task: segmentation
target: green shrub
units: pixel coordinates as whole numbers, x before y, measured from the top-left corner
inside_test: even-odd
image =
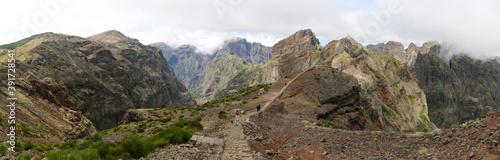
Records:
[[[256,96],[251,99],[258,99],[258,96]]]
[[[19,152],[23,151],[22,144],[22,142],[16,142],[15,144],[15,148],[13,149],[17,152]]]
[[[332,128],[337,129],[345,130],[345,127],[344,126],[335,124],[336,125],[332,125]]]
[[[31,160],[32,156],[29,154],[24,154],[19,156],[16,158],[19,160]]]
[[[316,122],[316,125],[319,126],[323,126],[321,122]]]
[[[449,127],[452,128],[457,128],[457,125],[455,124],[453,124]]]
[[[173,124],[172,125],[172,126],[181,128],[195,130],[195,131],[199,131],[203,130],[203,127],[199,121],[198,118],[197,119],[189,120],[179,121]]]
[[[422,132],[428,132],[430,131],[426,128],[422,129]]]
[[[218,118],[219,116],[219,119],[222,119],[227,118],[226,113],[227,112],[221,111],[217,114],[219,114]]]
[[[124,151],[129,153],[132,158],[136,158],[136,159],[147,156],[148,153],[154,149],[150,143],[149,144],[150,141],[143,139],[138,135],[134,135],[129,135],[124,137],[120,143],[120,145],[123,149]]]
[[[467,121],[466,124],[468,126],[474,123],[474,121]]]
[[[7,148],[5,144],[4,143],[0,143],[0,156],[6,156],[7,152]]]
[[[244,100],[243,99],[242,104],[247,104],[247,102],[248,101]]]
[[[482,119],[487,117],[487,115],[482,115],[478,118]]]
[[[102,139],[102,133],[96,133],[92,135],[85,138],[85,140],[89,141],[90,142],[94,142],[101,141]]]
[[[121,128],[119,125],[117,128],[116,126],[113,130],[114,132],[118,132]]]
[[[152,137],[151,137],[150,141],[154,142],[157,148],[158,147],[166,146],[169,143],[177,144],[186,142],[192,137],[192,133],[187,130],[181,128],[175,127],[170,127],[170,128],[162,130],[158,132]]]
[[[77,145],[77,141],[75,140],[71,141],[69,141],[58,145],[58,148],[63,149],[71,149],[76,147]]]
[[[64,150],[56,152],[55,151],[45,154],[45,157],[50,160],[78,160],[93,159],[97,159],[95,160],[101,159],[98,154],[96,149],[90,149],[80,150],[72,149],[70,150]]]
[[[167,123],[171,121],[172,119],[172,117],[168,116],[170,117],[162,118],[158,119],[159,122]]]

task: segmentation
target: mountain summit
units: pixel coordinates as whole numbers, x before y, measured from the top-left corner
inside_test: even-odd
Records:
[[[88,37],[88,39],[99,42],[112,43],[117,43],[121,41],[133,41],[138,43],[139,41],[136,39],[131,38],[126,36],[122,33],[116,30],[110,30],[99,34]]]

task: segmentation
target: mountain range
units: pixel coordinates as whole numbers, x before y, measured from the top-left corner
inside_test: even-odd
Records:
[[[17,42],[0,46],[0,75],[6,78],[8,50],[15,50],[16,65],[17,125],[21,140],[50,144],[64,141],[68,142],[98,134],[114,143],[116,137],[127,138],[126,133],[148,137],[162,133],[161,129],[173,125],[184,129],[194,127],[189,133],[222,138],[230,143],[239,140],[247,142],[247,137],[235,136],[235,130],[224,131],[233,121],[224,114],[238,110],[249,113],[239,131],[248,137],[249,148],[260,151],[270,142],[261,137],[273,138],[265,130],[278,134],[292,135],[289,131],[279,132],[296,127],[306,132],[311,122],[318,126],[346,130],[398,132],[423,132],[436,131],[469,122],[480,117],[486,117],[488,112],[500,107],[500,58],[479,61],[464,54],[445,57],[448,48],[436,41],[425,42],[421,47],[411,43],[406,50],[402,43],[393,41],[364,46],[350,36],[330,42],[323,47],[313,31],[308,29],[298,31],[270,47],[240,38],[225,41],[222,47],[211,54],[198,53],[196,47],[188,44],[176,47],[161,42],[146,45],[115,30],[108,31],[86,38],[49,32],[32,36]],[[0,127],[5,128],[9,126],[5,117],[9,114],[6,101],[0,101]],[[7,82],[0,78],[0,98],[8,98]],[[254,108],[258,104],[262,105],[264,111],[256,112]],[[228,156],[226,151],[213,154],[223,157]],[[279,154],[269,150],[268,158]],[[2,134],[6,134],[7,130],[1,130]]]

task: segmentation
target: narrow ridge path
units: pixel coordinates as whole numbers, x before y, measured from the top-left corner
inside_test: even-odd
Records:
[[[249,145],[245,135],[243,132],[242,123],[246,123],[246,119],[248,119],[259,112],[254,111],[244,112],[247,114],[241,114],[239,118],[239,124],[231,123],[225,123],[224,128],[227,134],[224,137],[224,146],[223,153],[221,159],[226,160],[226,159],[237,160],[250,160],[254,159],[252,156],[252,151]],[[280,91],[270,100],[261,108],[264,112],[270,104],[283,94],[283,93],[288,87],[293,82],[306,72],[316,67],[317,66],[313,66],[298,74],[292,79],[286,83]]]

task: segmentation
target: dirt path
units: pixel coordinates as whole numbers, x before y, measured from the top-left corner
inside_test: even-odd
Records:
[[[280,91],[269,101],[262,107],[262,111],[263,110],[265,111],[269,105],[273,102],[279,97],[283,94],[283,93],[288,87],[291,83],[292,83],[302,75],[306,72],[314,68],[316,66],[312,66],[314,67],[311,67],[303,71],[295,76],[292,80],[288,81]]]
[[[254,115],[258,113],[258,112],[254,110],[252,111],[247,111],[246,114],[242,114],[239,119],[239,124],[231,123],[227,123],[224,125],[224,129],[227,133],[224,137],[225,147],[224,145],[224,150],[222,155],[222,159],[248,160],[252,160],[252,151],[249,145],[245,135],[243,132],[242,123],[246,123],[245,121]],[[288,87],[292,83],[302,75],[314,67],[312,67],[298,74],[292,79],[286,83],[278,93],[262,107],[262,110],[265,111],[269,105],[283,93]]]

